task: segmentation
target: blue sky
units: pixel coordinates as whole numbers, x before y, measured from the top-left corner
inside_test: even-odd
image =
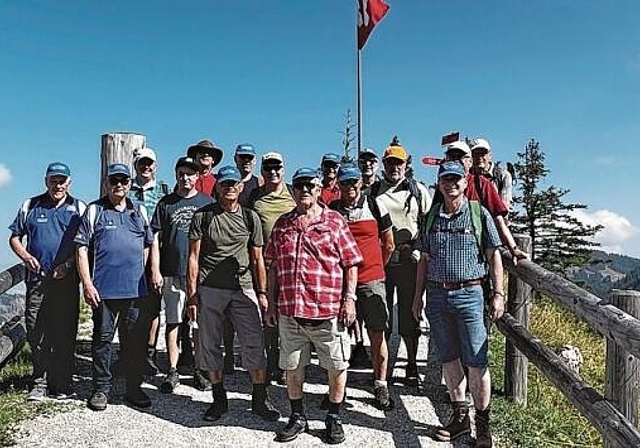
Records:
[[[43,173],[49,161],[68,161],[74,173],[74,194],[89,201],[98,196],[100,134],[118,131],[140,132],[159,154],[160,178],[171,179],[173,163],[188,145],[207,137],[223,147],[228,162],[237,143],[253,142],[260,153],[277,149],[285,155],[289,176],[298,165],[317,165],[323,153],[340,151],[345,112],[356,108],[355,1],[187,1],[183,2],[107,1],[0,1],[0,213],[7,229],[22,199],[43,191]],[[640,138],[640,3],[636,0],[593,1],[543,0],[534,3],[520,0],[496,1],[389,0],[390,11],[371,36],[363,52],[364,144],[382,152],[395,133],[416,161],[423,155],[440,155],[440,136],[454,130],[491,140],[496,160],[514,160],[530,138],[538,139],[547,156],[550,184],[572,190],[568,200],[590,205],[583,219],[607,224],[600,238],[608,249],[640,257],[640,202],[636,197],[636,173],[640,158],[635,147]],[[433,168],[418,166],[417,177],[430,183],[435,173]],[[8,249],[0,252],[0,269],[15,261]]]

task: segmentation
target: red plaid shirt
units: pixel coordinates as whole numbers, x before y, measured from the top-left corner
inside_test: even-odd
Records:
[[[278,309],[280,314],[288,316],[312,319],[327,319],[335,317],[339,314],[343,289],[343,281],[344,269],[359,264],[362,260],[361,254],[347,224],[340,214],[322,205],[322,212],[305,228],[300,227],[296,219],[299,215],[295,210],[281,216],[275,224],[265,252],[265,257],[268,263],[276,261],[277,276],[279,288]]]

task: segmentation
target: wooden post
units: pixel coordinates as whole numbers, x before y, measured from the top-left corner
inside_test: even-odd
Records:
[[[528,361],[525,355],[515,348],[513,344],[507,340],[505,350],[505,372],[504,387],[507,398],[520,405],[526,406],[527,402],[528,370]],[[531,287],[526,283],[519,279],[516,275],[509,273],[508,280],[508,298],[506,306],[506,312],[510,314],[524,329],[528,330],[529,326],[529,305],[528,301],[531,295]],[[524,251],[531,254],[531,240],[529,236],[523,235],[514,235],[515,240],[517,245]]]
[[[638,425],[638,359],[631,355],[620,347],[613,341],[607,339],[606,350],[605,389],[605,398],[611,402],[629,421],[636,429]],[[614,290],[610,293],[609,300],[610,304],[626,312],[636,318],[640,318],[640,292],[629,290]],[[605,443],[604,447],[612,447],[612,445]]]
[[[135,133],[110,133],[101,135],[101,162],[100,193],[103,197],[106,193],[103,183],[106,173],[106,169],[109,164],[116,163],[128,164],[134,177],[133,161],[134,152],[146,146],[146,136]]]

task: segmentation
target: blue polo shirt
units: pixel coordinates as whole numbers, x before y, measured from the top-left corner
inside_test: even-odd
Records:
[[[134,203],[128,199],[126,208],[122,211],[116,210],[106,196],[88,205],[75,239],[76,244],[93,247],[93,283],[102,299],[129,299],[143,297],[148,293],[145,276],[144,249],[154,243],[146,210],[143,205]]]
[[[55,267],[65,262],[74,255],[74,247],[73,239],[80,223],[80,218],[86,207],[84,203],[68,195],[66,199],[58,206],[47,192],[26,200],[22,205],[9,229],[12,236],[27,237],[26,250],[37,259],[41,265],[44,276],[49,276]],[[28,270],[27,271],[26,283],[38,281],[38,275]]]

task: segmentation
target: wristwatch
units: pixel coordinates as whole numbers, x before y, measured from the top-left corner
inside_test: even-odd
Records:
[[[356,294],[352,293],[347,293],[344,295],[344,299],[350,299],[355,303],[357,301],[357,297]]]

